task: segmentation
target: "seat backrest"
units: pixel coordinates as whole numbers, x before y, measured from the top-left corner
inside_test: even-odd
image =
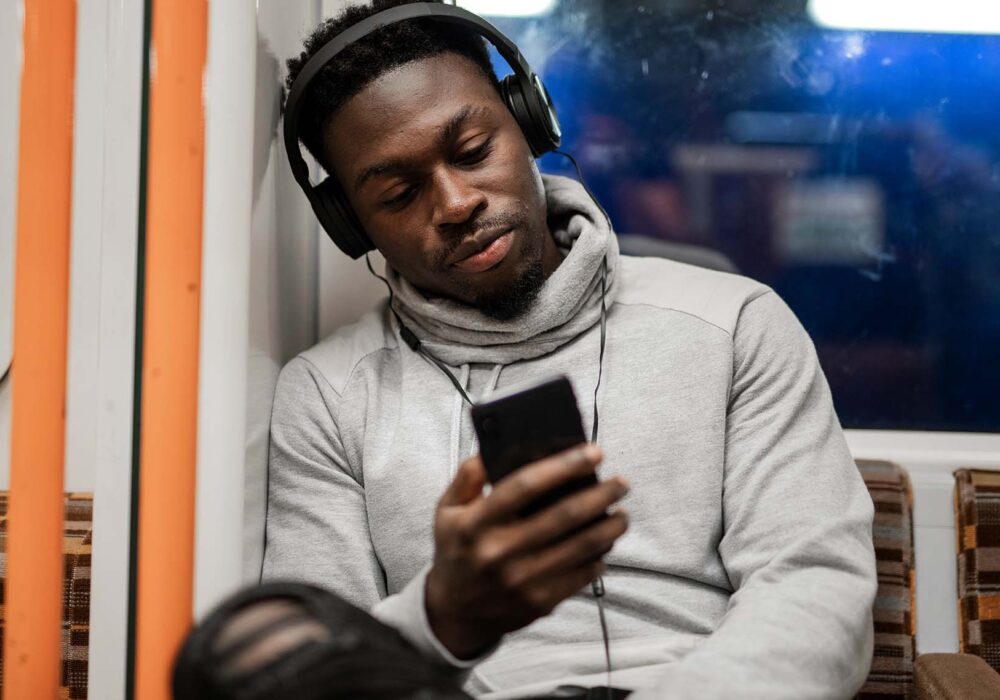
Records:
[[[63,607],[61,653],[62,666],[60,699],[79,700],[87,699],[89,635],[91,552],[93,503],[92,494],[82,493],[66,493],[65,498],[65,512],[63,546],[64,563],[63,586]],[[6,564],[8,493],[0,491],[0,591],[4,590],[7,569]],[[5,606],[0,606],[0,649],[5,631]],[[0,688],[2,688],[3,660],[0,653]]]
[[[740,272],[733,262],[721,252],[706,247],[655,238],[638,234],[627,234],[619,233],[617,237],[620,251],[624,255],[647,257],[660,257],[712,270],[734,273]]]
[[[867,680],[857,697],[868,699],[911,698],[913,693],[913,672],[916,653],[915,578],[912,509],[912,488],[906,472],[893,462],[858,460],[857,464],[874,503],[875,510],[873,536],[877,564],[878,588],[873,610],[875,638],[872,665]]]
[[[955,472],[955,505],[958,560],[959,632],[960,652],[978,655],[996,670],[1000,671],[1000,472],[980,470],[962,469]]]

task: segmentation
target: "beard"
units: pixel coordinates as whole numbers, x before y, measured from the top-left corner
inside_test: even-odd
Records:
[[[546,279],[544,274],[541,254],[526,261],[524,267],[507,288],[498,292],[478,297],[475,302],[475,306],[486,316],[493,319],[503,321],[515,319],[524,313],[530,308],[537,297]]]

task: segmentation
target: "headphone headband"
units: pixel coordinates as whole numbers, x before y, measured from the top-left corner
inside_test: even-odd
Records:
[[[310,181],[308,167],[300,150],[298,134],[299,119],[306,90],[318,73],[343,50],[368,35],[386,26],[415,19],[428,19],[447,24],[467,27],[489,41],[515,72],[501,83],[502,94],[536,156],[558,147],[561,135],[554,109],[544,87],[514,43],[489,22],[465,9],[439,3],[415,2],[387,9],[370,16],[346,29],[321,47],[304,65],[295,79],[286,99],[283,129],[283,140],[294,178],[306,194],[324,228],[341,249],[355,258],[374,248],[332,176],[315,188]]]

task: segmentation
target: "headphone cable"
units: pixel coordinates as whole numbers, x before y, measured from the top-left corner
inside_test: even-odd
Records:
[[[606,338],[606,305],[605,301],[607,268],[607,260],[606,255],[603,261],[603,270],[601,282],[602,295],[601,300],[600,335],[600,345],[598,377],[594,392],[594,415],[592,428],[591,443],[597,443],[599,417],[597,407],[597,396],[601,381]],[[611,676],[612,668],[610,650],[610,641],[604,605],[605,590],[603,577],[599,577],[591,582],[591,588],[597,603],[599,618],[604,646],[606,666],[606,674],[607,700],[611,700]]]
[[[611,687],[612,665],[610,651],[610,641],[604,605],[605,588],[602,576],[592,581],[591,588],[597,602],[598,612],[604,645],[606,668],[606,700],[611,700],[612,694]],[[607,271],[607,255],[603,261],[601,308],[601,324],[600,357],[597,381],[594,392],[594,418],[591,442],[596,443],[598,431],[597,396],[601,381],[606,335],[606,304],[605,300]],[[605,218],[610,235],[613,235],[613,228],[610,217],[605,209],[587,185],[579,165],[575,158],[567,152],[560,150],[554,150],[555,154],[563,156],[571,162],[576,172],[577,180]]]
[[[385,285],[389,295],[388,306],[400,329],[400,335],[406,344],[415,352],[437,367],[449,380],[470,407],[475,405],[464,388],[451,371],[446,367],[444,363],[426,350],[417,336],[405,325],[394,307],[394,293],[386,278],[375,272],[370,259],[370,255],[366,252],[365,259],[369,272]]]

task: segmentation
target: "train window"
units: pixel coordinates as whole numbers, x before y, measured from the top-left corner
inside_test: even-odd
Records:
[[[553,93],[564,129],[564,147],[576,156],[592,189],[607,207],[626,251],[681,257],[749,275],[773,287],[785,298],[813,337],[843,424],[848,428],[997,431],[1000,424],[1000,10],[973,0],[933,3],[826,0],[522,0],[457,2],[489,17],[517,43]],[[544,171],[570,173],[561,156],[547,155],[541,162]]]

